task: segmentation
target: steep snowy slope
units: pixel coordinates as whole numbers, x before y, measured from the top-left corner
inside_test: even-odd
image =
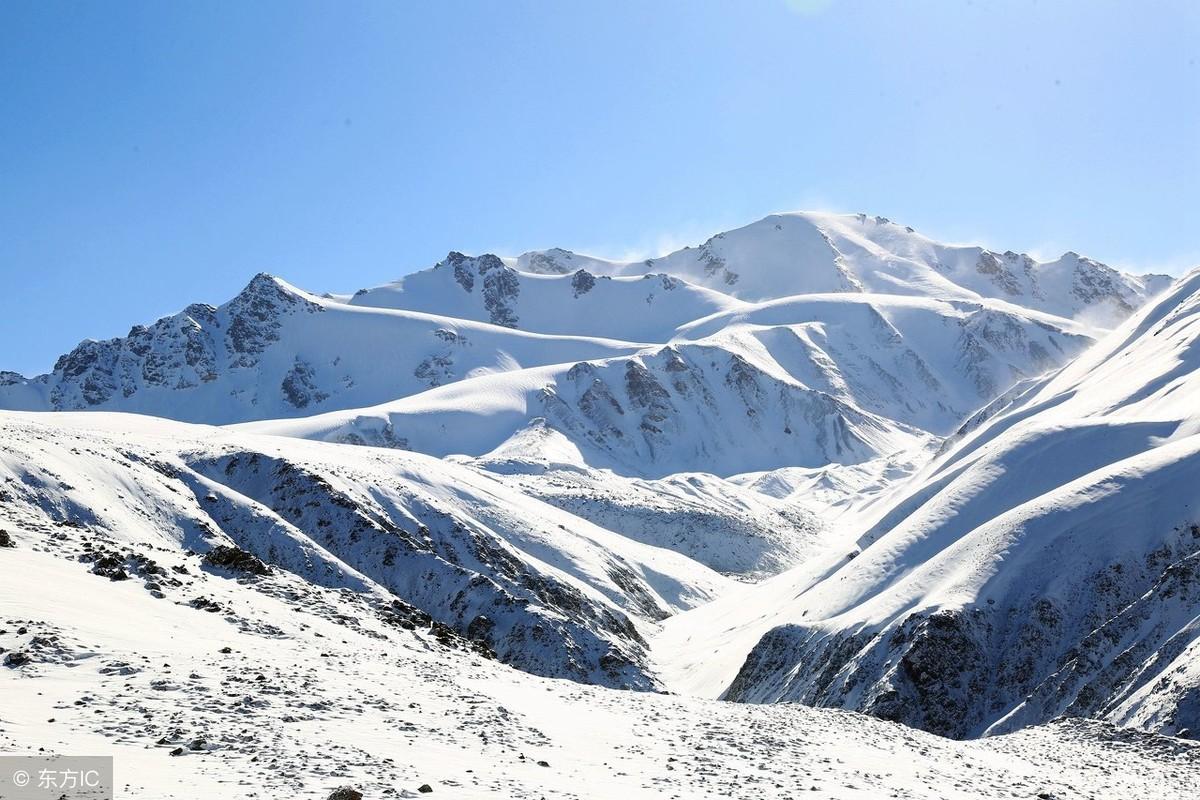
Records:
[[[52,373],[28,381],[11,373],[0,374],[0,407],[30,410],[119,410],[215,424],[251,419],[292,417],[326,410],[370,405],[447,383],[477,372],[634,352],[639,345],[585,337],[549,336],[437,315],[353,306],[308,294],[274,277],[259,274],[236,298],[219,307],[197,304],[147,327],[135,326],[126,338],[85,342],[57,361]]]
[[[726,574],[746,577],[770,575],[807,558],[835,507],[910,472],[932,434],[949,434],[969,414],[1014,382],[1058,366],[1090,342],[1080,324],[995,301],[939,301],[902,296],[815,295],[741,306],[680,326],[674,344],[626,357],[483,376],[371,408],[248,425],[248,430],[317,439],[407,448],[440,456],[463,454],[519,483],[522,489],[640,541],[671,547]],[[778,500],[700,475],[702,500],[669,475],[700,472],[731,476],[747,472],[821,470],[821,500],[809,491]],[[873,478],[829,479],[829,468],[848,464]],[[901,467],[869,466],[890,459]]]
[[[749,701],[789,700],[856,709],[954,737],[1004,731],[1066,715],[1095,717],[1169,733],[1200,729],[1200,513],[1196,491],[1200,478],[1200,274],[1195,272],[1064,370],[1029,387],[1004,410],[970,430],[920,476],[859,536],[803,568],[674,620],[656,643],[676,684]],[[704,655],[719,647],[727,653],[720,663]]]
[[[805,559],[821,546],[826,533],[822,518],[795,501],[770,497],[706,473],[679,473],[660,479],[629,478],[606,470],[598,470],[562,462],[531,463],[527,454],[547,452],[545,446],[528,446],[519,436],[498,451],[471,462],[492,471],[526,495],[540,499],[636,541],[675,550],[723,574],[753,580],[776,574]]]
[[[716,312],[741,307],[741,303],[729,295],[696,286],[664,273],[622,277],[596,276],[581,268],[568,275],[546,275],[518,271],[489,253],[475,258],[452,252],[432,269],[417,272],[389,285],[358,291],[348,302],[357,306],[403,309],[485,322],[531,331],[605,337],[631,341],[662,342],[670,338],[677,326]]]
[[[952,432],[968,414],[1023,378],[1039,375],[1062,365],[1091,344],[1090,329],[1059,317],[1033,312],[998,301],[944,301],[913,297],[865,294],[861,295],[810,295],[779,299],[712,316],[681,327],[680,337],[750,352],[802,384],[827,393],[880,416],[941,435]]]
[[[655,477],[699,469],[723,475],[797,464],[855,463],[885,452],[914,447],[925,439],[920,431],[863,411],[831,395],[807,387],[723,347],[683,343],[626,357],[482,376],[373,408],[325,414],[303,419],[248,423],[244,430],[322,440],[403,447],[440,456],[452,454],[485,455],[494,449],[521,450],[511,440],[514,435],[523,447],[569,450],[576,464],[611,469],[622,474]],[[553,460],[536,449],[520,453],[520,460]],[[560,439],[535,435],[545,427],[565,435]]]
[[[661,271],[753,302],[799,294],[838,292],[871,292],[957,299],[996,298],[1063,317],[1085,316],[1093,324],[1110,327],[1170,284],[1170,277],[1159,275],[1131,276],[1070,252],[1051,262],[1039,262],[1024,254],[993,252],[980,247],[943,245],[880,217],[799,212],[772,215],[752,224],[716,235],[701,245],[642,262],[610,262],[557,250],[528,253],[512,262],[520,269],[559,275],[581,269],[597,274],[630,275]]]
[[[1091,723],[1062,723],[980,741],[956,742],[858,715],[791,705],[752,706],[641,692],[624,692],[529,676],[462,649],[468,645],[421,620],[404,625],[369,592],[322,587],[285,570],[243,577],[206,567],[137,529],[126,546],[148,552],[180,585],[156,577],[161,589],[148,591],[142,579],[111,581],[74,558],[80,530],[8,525],[17,546],[0,548],[0,648],[22,657],[0,668],[0,752],[113,755],[120,797],[153,800],[277,798],[327,800],[338,787],[353,787],[367,798],[694,798],[897,797],[964,800],[1024,797],[1175,799],[1200,793],[1200,746]],[[213,605],[199,608],[186,600],[199,594]]]
[[[175,587],[206,559],[251,575],[264,571],[260,562],[316,585],[362,593],[384,611],[393,607],[398,620],[427,616],[510,664],[533,673],[616,686],[655,688],[657,681],[647,668],[644,635],[652,621],[713,598],[728,584],[720,575],[673,552],[639,544],[524,495],[473,469],[414,454],[230,434],[222,430],[123,414],[8,414],[0,415],[0,528],[35,531],[93,564],[93,571],[111,577],[139,576],[153,592]],[[217,612],[208,599],[190,592],[179,599]]]

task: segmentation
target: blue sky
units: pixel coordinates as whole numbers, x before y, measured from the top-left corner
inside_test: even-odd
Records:
[[[0,9],[0,368],[37,373],[81,339],[111,337],[195,301],[222,302],[263,269],[312,290],[355,290],[430,265],[451,249],[512,253],[555,245],[611,256],[659,252],[782,209],[815,208],[880,213],[938,238],[1048,253],[1073,249],[1119,266],[1178,271],[1200,260],[1200,4],[1193,2],[1058,2],[766,0],[743,2],[233,2],[70,2],[5,0]]]

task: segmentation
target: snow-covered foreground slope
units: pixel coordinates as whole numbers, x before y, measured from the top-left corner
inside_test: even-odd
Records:
[[[251,577],[209,568],[158,538],[143,541],[131,534],[121,546],[149,553],[172,580],[150,574],[116,582],[92,572],[74,556],[83,536],[100,544],[105,538],[72,527],[22,528],[6,523],[18,546],[0,549],[1,646],[29,660],[0,669],[0,751],[113,755],[120,797],[160,800],[204,798],[286,798],[324,800],[340,787],[353,787],[367,797],[694,798],[897,797],[920,798],[1179,798],[1200,792],[1200,746],[1092,723],[1062,723],[978,741],[956,742],[855,714],[790,705],[756,706],[601,688],[525,675],[463,649],[464,643],[419,621],[409,628],[369,593],[316,585],[286,569]],[[187,601],[195,594],[210,600],[201,608]]]
[[[1009,731],[1064,715],[1092,717],[1168,733],[1200,730],[1200,424],[1200,273],[1193,273],[1065,369],[1031,386],[987,420],[973,426],[896,497],[857,538],[825,558],[670,621],[655,645],[675,686],[755,702],[786,700],[856,709],[954,737]]]
[[[9,414],[0,417],[0,527],[16,527],[54,537],[78,555],[107,560],[103,572],[126,571],[163,585],[176,579],[169,571],[147,570],[141,557],[183,564],[189,555],[232,546],[315,585],[361,593],[383,608],[395,599],[416,608],[510,664],[533,673],[645,690],[659,685],[647,663],[645,637],[654,621],[716,597],[729,582],[713,571],[672,551],[640,544],[516,491],[475,469],[414,454],[233,434],[217,429],[129,415],[87,414]],[[206,606],[205,597],[190,593],[177,599]]]

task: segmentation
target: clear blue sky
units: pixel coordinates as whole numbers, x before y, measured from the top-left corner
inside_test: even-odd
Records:
[[[1073,249],[1123,267],[1178,270],[1200,259],[1200,8],[1197,2],[1108,2],[763,0],[746,2],[265,2],[70,2],[2,0],[0,21],[0,367],[37,373],[80,339],[112,337],[194,301],[222,302],[263,269],[311,290],[354,290],[430,265],[451,249],[507,253],[557,245],[611,256],[660,250],[781,210],[813,207],[881,214],[940,238],[1046,252]]]

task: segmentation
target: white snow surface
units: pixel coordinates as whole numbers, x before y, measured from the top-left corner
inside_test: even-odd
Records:
[[[801,792],[820,797],[998,798],[1045,793],[1064,798],[1175,798],[1200,792],[1200,747],[1094,723],[1061,723],[979,741],[957,742],[856,714],[791,705],[757,706],[639,692],[624,692],[531,676],[443,646],[426,630],[407,631],[388,625],[359,595],[316,586],[284,572],[249,582],[194,569],[195,560],[173,550],[153,549],[161,563],[189,567],[186,586],[157,600],[136,580],[115,582],[90,574],[42,532],[21,529],[19,549],[0,552],[6,577],[0,645],[32,651],[37,659],[7,674],[0,684],[0,750],[54,754],[104,753],[114,756],[120,797],[159,800],[206,798],[288,798],[322,800],[346,785],[371,797],[421,797],[425,785],[434,797],[658,798],[677,797],[789,798]],[[222,609],[212,614],[177,600],[201,592]]]

